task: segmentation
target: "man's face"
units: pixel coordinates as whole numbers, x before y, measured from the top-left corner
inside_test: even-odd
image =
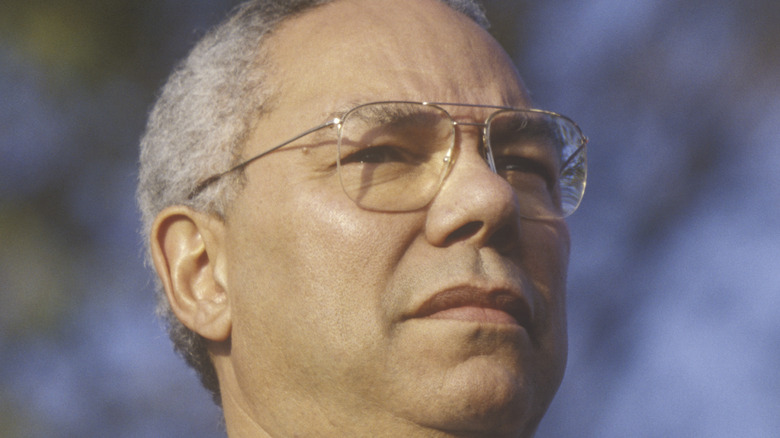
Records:
[[[228,293],[232,320],[230,372],[218,361],[225,405],[235,404],[264,428],[292,436],[321,421],[346,435],[407,436],[422,430],[465,430],[514,434],[523,429],[533,429],[551,400],[562,378],[566,354],[564,295],[569,240],[564,222],[520,220],[511,186],[490,170],[479,154],[480,129],[466,126],[458,128],[456,160],[435,199],[427,207],[410,212],[392,213],[362,210],[344,194],[333,166],[336,134],[329,128],[265,157],[246,168],[246,185],[227,213],[224,230]],[[524,107],[529,103],[518,75],[497,43],[471,21],[434,1],[400,0],[364,1],[342,0],[307,12],[282,24],[267,43],[272,82],[278,91],[268,113],[256,124],[243,155],[250,157],[330,118],[354,104],[385,100],[439,101]],[[458,120],[481,123],[489,113],[482,109],[455,108],[452,115]],[[486,309],[484,303],[496,297],[511,304],[501,309]]]

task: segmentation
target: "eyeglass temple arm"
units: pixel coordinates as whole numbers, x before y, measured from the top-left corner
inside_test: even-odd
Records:
[[[338,125],[342,123],[341,118],[335,118],[320,125],[310,129],[296,136],[285,141],[284,142],[246,160],[223,172],[211,176],[200,182],[187,196],[187,200],[191,200],[212,184],[226,175],[235,171],[240,170],[256,160],[306,136],[317,131],[333,125]]]

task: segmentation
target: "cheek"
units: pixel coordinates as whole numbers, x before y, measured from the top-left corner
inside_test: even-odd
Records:
[[[277,198],[273,209],[262,205],[253,213],[235,219],[230,279],[235,359],[243,366],[241,376],[259,380],[252,387],[292,386],[284,391],[293,391],[299,386],[325,391],[329,382],[350,381],[375,366],[367,360],[378,357],[388,348],[389,312],[382,302],[388,282],[413,235],[414,218],[401,215],[389,216],[360,210],[344,195],[314,192],[289,193],[286,199]],[[312,366],[318,370],[316,377],[306,373]]]
[[[539,347],[548,352],[566,348],[566,288],[569,253],[569,236],[568,229],[563,221],[554,222],[522,221],[520,232],[520,240],[518,248],[511,256],[513,263],[520,271],[529,291],[528,298],[531,302],[534,321],[534,338]]]
[[[564,221],[545,223],[533,223],[524,229],[524,243],[521,253],[521,262],[536,292],[533,303],[536,332],[535,337],[543,351],[555,358],[549,363],[559,363],[561,376],[565,366],[567,351],[566,292],[567,273],[570,247],[569,231]]]
[[[570,247],[570,239],[568,229],[564,221],[550,222],[527,222],[522,229],[522,241],[519,253],[519,265],[522,266],[529,278],[540,293],[540,297],[543,301],[553,303],[560,303],[561,309],[565,302],[566,284]]]
[[[301,223],[294,225],[295,229],[290,231],[295,237],[286,243],[294,242],[292,250],[296,252],[295,257],[309,265],[311,269],[316,269],[321,278],[331,281],[348,282],[341,290],[353,289],[349,285],[359,282],[369,282],[379,286],[389,278],[415,234],[413,224],[402,215],[390,215],[362,210],[357,207],[340,192],[335,196],[328,197],[315,195],[303,200],[294,217],[302,219]]]
[[[311,190],[307,192],[290,190],[286,196],[273,199],[274,207],[261,205],[242,222],[252,225],[237,230],[235,245],[242,249],[234,259],[242,268],[234,272],[233,278],[242,283],[241,307],[252,314],[242,319],[257,319],[259,315],[268,314],[287,319],[296,318],[292,323],[302,331],[315,330],[328,338],[322,344],[353,342],[360,336],[377,335],[388,322],[381,301],[390,278],[414,235],[414,218],[402,215],[388,215],[360,210],[339,191]],[[276,321],[280,327],[288,321]]]

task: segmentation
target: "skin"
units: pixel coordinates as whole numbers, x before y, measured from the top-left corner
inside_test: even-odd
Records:
[[[157,219],[151,236],[154,261],[174,310],[183,323],[210,341],[210,351],[219,377],[228,434],[232,437],[352,436],[465,437],[531,437],[562,380],[566,359],[565,286],[570,237],[564,221],[528,221],[517,216],[517,200],[508,184],[490,170],[479,154],[480,132],[476,127],[459,127],[456,160],[435,199],[427,207],[411,212],[391,213],[362,210],[344,195],[323,144],[333,141],[333,131],[325,130],[267,156],[245,168],[246,186],[231,204],[224,221],[180,206],[165,209]],[[529,107],[528,96],[514,67],[496,41],[469,19],[432,0],[340,0],[283,22],[265,46],[278,92],[271,111],[257,123],[243,156],[249,157],[322,122],[351,104],[383,100],[441,101]],[[520,322],[507,311],[484,309],[479,305],[455,304],[460,296],[475,297],[508,294],[528,309],[528,321]],[[482,122],[489,113],[482,109],[453,109],[457,120]],[[456,296],[439,302],[440,312],[429,315],[420,310],[448,290]]]

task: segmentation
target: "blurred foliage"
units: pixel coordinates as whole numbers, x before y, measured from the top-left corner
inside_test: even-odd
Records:
[[[173,65],[199,36],[231,6],[228,2],[89,0],[8,0],[0,3],[0,436],[192,436],[217,433],[217,412],[176,357],[152,313],[153,301],[140,255],[134,194],[138,142],[149,105]],[[170,420],[169,415],[203,417],[188,424]],[[179,397],[201,404],[177,410]],[[178,369],[179,378],[168,378],[171,369]]]
[[[71,82],[96,81],[131,66],[139,48],[139,34],[143,31],[142,22],[144,10],[148,11],[153,2],[135,1],[131,2],[112,0],[33,0],[29,1],[5,1],[0,6],[0,35],[10,40],[20,52],[42,66],[55,86],[68,87]]]
[[[69,258],[67,247],[63,239],[53,234],[51,227],[47,226],[28,209],[14,209],[0,216],[0,241],[4,243],[0,255],[0,276],[3,280],[4,292],[0,297],[0,331],[9,339],[13,339],[17,342],[27,342],[29,337],[40,336],[51,336],[61,319],[67,316],[67,301],[73,301],[75,297],[67,297],[75,289],[67,273],[74,271],[68,262]]]

